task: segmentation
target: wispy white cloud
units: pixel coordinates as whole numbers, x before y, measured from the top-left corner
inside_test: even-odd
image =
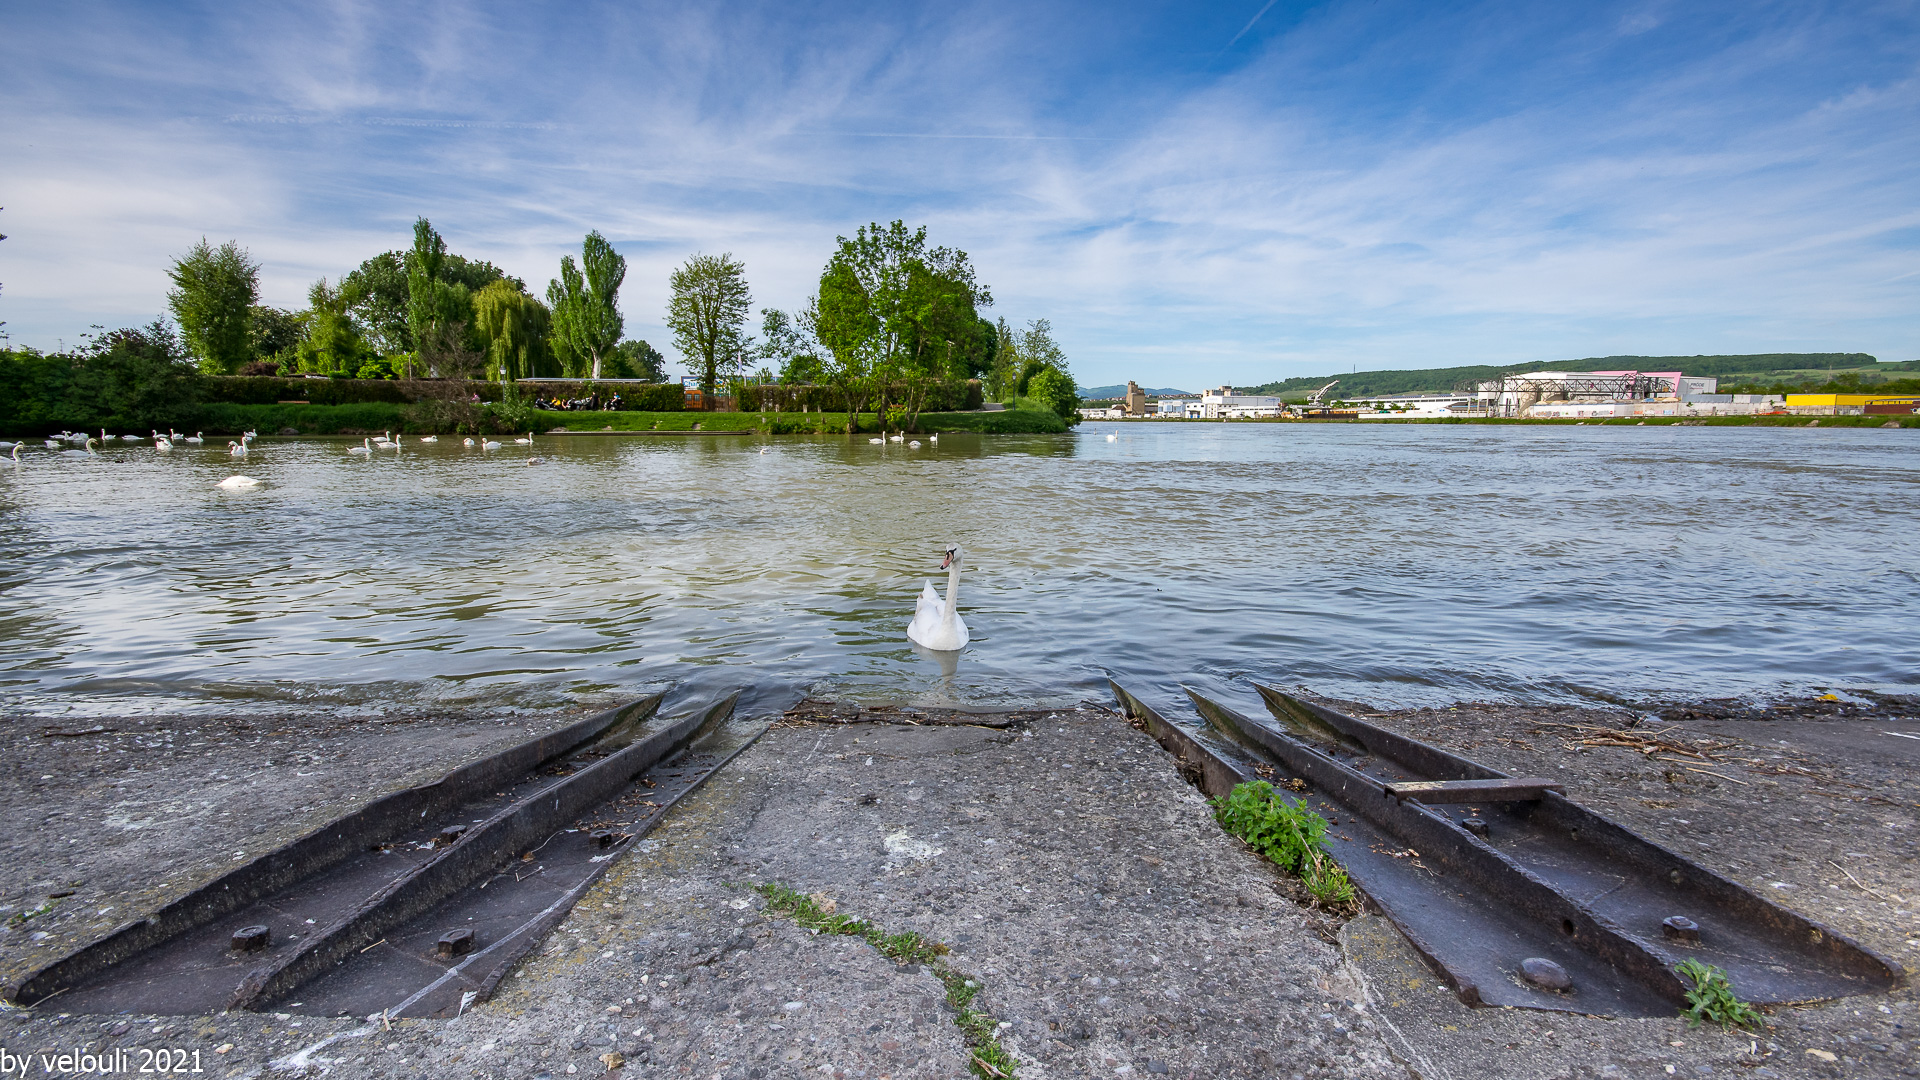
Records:
[[[972,252],[1009,318],[1050,317],[1089,381],[1246,382],[1294,372],[1634,352],[1862,348],[1896,359],[1920,354],[1910,266],[1920,201],[1907,177],[1920,146],[1914,50],[1873,18],[1806,17],[1764,5],[1692,17],[1643,3],[1569,17],[1492,4],[1443,12],[1382,4],[1295,8],[1232,68],[1209,67],[1236,22],[1195,25],[1155,8],[1100,21],[1075,8],[835,9],[803,16],[781,8],[556,10],[342,3],[329,7],[201,12],[180,26],[136,5],[90,25],[81,47],[23,70],[0,122],[10,153],[1,168],[0,314],[17,340],[46,345],[89,324],[152,316],[163,304],[165,262],[202,235],[238,238],[266,261],[269,299],[298,304],[309,281],[404,241],[415,214],[431,216],[461,252],[494,260],[539,288],[587,228],[601,228],[629,255],[628,326],[661,345],[666,272],[691,252],[729,250],[747,260],[760,303],[793,306],[808,295],[835,234],[901,216]],[[43,15],[39,35],[71,28]]]

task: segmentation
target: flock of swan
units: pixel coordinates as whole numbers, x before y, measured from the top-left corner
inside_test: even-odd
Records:
[[[901,443],[905,440],[907,447],[916,449],[921,448],[923,444],[918,440],[906,441],[904,433],[896,432],[884,437],[873,437],[868,440],[870,444],[879,445],[890,443]],[[928,435],[929,442],[937,446],[939,440],[937,433]]]
[[[971,637],[958,611],[958,584],[965,552],[958,544],[947,545],[941,568],[949,573],[944,599],[935,591],[932,581],[927,582],[917,601],[915,613],[905,631],[910,641],[932,651],[949,652],[964,649]],[[99,438],[83,433],[64,432],[44,440],[45,447],[67,457],[94,458],[94,444],[109,444],[116,439],[103,429]],[[399,451],[402,442],[389,431],[378,438],[366,437],[361,447],[348,447],[347,454],[370,457],[378,451]],[[164,435],[156,431],[151,436],[156,452],[170,452],[176,444],[204,446],[204,432],[185,437],[174,431]],[[245,475],[230,475],[216,486],[232,492],[259,487],[262,481]],[[228,444],[229,456],[245,458],[258,432],[250,431]],[[496,440],[465,438],[462,446],[490,451],[503,449],[503,444]],[[24,442],[0,441],[0,453],[9,453],[17,467]],[[895,434],[885,439],[872,438],[869,443],[902,442],[905,436]],[[532,445],[532,436],[514,438],[516,445]],[[437,436],[423,436],[417,441],[428,444],[438,443]],[[119,441],[143,442],[143,437],[125,435]],[[913,449],[923,445],[915,439],[906,444]],[[528,459],[529,464],[542,463],[538,457]],[[929,435],[929,440],[937,445],[938,435]]]

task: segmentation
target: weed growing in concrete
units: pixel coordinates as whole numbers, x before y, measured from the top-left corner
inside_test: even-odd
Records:
[[[1683,977],[1693,981],[1694,986],[1684,993],[1689,1006],[1681,1011],[1688,1018],[1690,1027],[1697,1027],[1709,1022],[1717,1023],[1725,1030],[1740,1028],[1758,1029],[1763,1023],[1762,1015],[1751,1006],[1734,996],[1730,981],[1722,969],[1703,963],[1696,959],[1689,959],[1676,966],[1676,971]]]
[[[1355,890],[1343,869],[1325,850],[1326,820],[1303,805],[1280,797],[1266,780],[1238,784],[1226,798],[1211,800],[1217,822],[1283,869],[1302,878],[1313,901],[1331,910],[1351,912],[1357,906]]]
[[[970,1049],[970,1070],[981,1080],[1012,1080],[1018,1062],[997,1041],[998,1021],[972,1006],[981,988],[978,981],[952,969],[943,959],[950,947],[912,931],[888,934],[864,920],[838,914],[808,895],[775,883],[764,883],[754,887],[766,898],[769,912],[790,916],[798,925],[816,932],[860,937],[895,962],[924,964],[946,987],[948,1004],[955,1009],[955,1024],[962,1030]]]

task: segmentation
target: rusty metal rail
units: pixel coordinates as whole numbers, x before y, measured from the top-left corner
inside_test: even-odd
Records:
[[[457,770],[436,783],[391,795],[244,866],[26,977],[7,996],[24,1005],[61,993],[64,1008],[87,1012],[200,1013],[275,1005],[284,1010],[315,1012],[286,1000],[307,984],[329,983],[328,1012],[392,1010],[413,992],[483,955],[500,967],[484,988],[463,984],[454,993],[456,1007],[477,998],[552,927],[605,868],[676,801],[755,739],[766,725],[736,730],[729,723],[738,693],[661,725],[645,723],[659,709],[663,695],[651,696]],[[599,830],[574,838],[576,822],[610,801],[632,819],[623,831]],[[384,944],[417,933],[417,923],[451,921],[455,928],[402,955]],[[496,884],[524,854],[529,860],[518,887]]]
[[[1761,1003],[1812,1000],[1892,989],[1905,975],[1898,964],[1572,802],[1549,781],[1512,778],[1462,757],[1269,688],[1258,688],[1277,723],[1255,719],[1188,690],[1205,729],[1172,723],[1114,683],[1120,706],[1184,761],[1183,770],[1210,795],[1223,794],[1238,782],[1270,776],[1304,782],[1303,802],[1330,819],[1329,848],[1364,892],[1452,984],[1464,1002],[1620,1015],[1668,1014],[1686,989],[1672,968],[1688,956],[1725,968],[1742,996]]]

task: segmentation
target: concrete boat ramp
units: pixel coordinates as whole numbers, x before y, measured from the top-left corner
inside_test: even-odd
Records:
[[[1727,1075],[1903,1075],[1913,1007],[1905,989],[1775,1015],[1773,1030],[1756,1034],[1689,1028],[1675,1016],[1617,1020],[1575,1012],[1469,1007],[1384,917],[1328,913],[1303,904],[1299,886],[1215,825],[1205,799],[1141,722],[1099,705],[985,714],[807,704],[761,712],[669,697],[637,732],[632,711],[568,729],[554,785],[622,760],[659,786],[674,769],[671,805],[648,807],[602,781],[621,818],[569,803],[567,820],[528,825],[530,796],[551,789],[492,776],[475,794],[492,812],[436,847],[428,834],[414,864],[453,866],[460,846],[511,833],[498,852],[463,857],[498,882],[495,854],[522,868],[532,829],[596,855],[568,854],[570,906],[535,926],[515,908],[512,954],[425,1007],[365,1009],[348,973],[365,969],[374,993],[397,997],[409,975],[394,961],[372,965],[402,932],[430,966],[444,898],[472,884],[449,884],[394,913],[327,934],[325,947],[299,946],[228,1008],[81,1008],[126,957],[75,966],[58,988],[58,939],[9,957],[19,1001],[0,1028],[7,1052],[190,1053],[205,1076],[464,1076],[921,1077],[1492,1077]],[[809,911],[864,921],[867,934],[836,933],[780,907],[771,885],[808,897]],[[945,951],[902,957],[895,943],[910,934]],[[442,954],[444,971],[490,944],[483,938]],[[68,944],[68,962],[112,934]]]

